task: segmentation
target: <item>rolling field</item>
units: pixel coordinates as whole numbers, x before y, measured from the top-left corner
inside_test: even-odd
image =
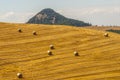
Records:
[[[109,37],[105,37],[103,36],[105,32],[106,31],[99,31],[90,29],[73,27],[68,26],[54,25],[44,25],[22,24],[16,24],[0,23],[0,80],[120,80],[120,36],[119,34],[111,33],[109,31]],[[49,45],[51,45],[52,43],[55,47],[55,49],[51,50],[53,53],[52,57],[48,55],[47,51],[50,50]],[[16,75],[19,72],[23,74],[23,78],[22,79],[18,79]],[[79,56],[74,56],[73,52],[75,51],[79,51]],[[17,30],[21,27],[22,31],[20,34]],[[32,33],[33,31],[37,31],[37,35],[33,35]]]

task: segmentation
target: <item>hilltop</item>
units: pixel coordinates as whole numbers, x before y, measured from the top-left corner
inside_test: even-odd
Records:
[[[109,32],[109,37],[104,37],[103,35],[107,32],[103,31],[99,31],[90,29],[74,27],[70,26],[58,25],[49,25],[27,24],[16,24],[0,23],[0,79],[3,80],[18,80],[16,76],[17,73],[19,72],[23,74],[23,79],[19,79],[22,80],[119,80],[120,78],[120,35],[118,34],[113,33]],[[50,56],[47,53],[48,50],[50,50],[48,46],[52,44],[56,47],[52,50],[53,54],[54,55]],[[74,56],[73,52],[78,50],[79,56]],[[36,31],[37,35],[33,35],[31,32]],[[19,27],[22,31],[23,32],[18,32]]]
[[[83,21],[76,20],[64,17],[64,16],[56,12],[52,9],[48,8],[44,9],[38,13],[29,20],[28,21],[27,23],[36,24],[52,24],[65,25],[79,26],[91,26],[91,24],[83,22]]]

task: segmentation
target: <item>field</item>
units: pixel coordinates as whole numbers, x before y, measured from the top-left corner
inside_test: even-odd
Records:
[[[68,26],[54,25],[44,25],[22,24],[18,24],[0,23],[0,80],[19,80],[17,77],[16,74],[19,72],[23,74],[23,78],[21,79],[20,80],[120,80],[120,35],[118,34],[109,32],[109,37],[104,37],[104,33],[106,33],[105,31],[101,31],[85,28],[80,28]],[[47,51],[50,50],[49,45],[51,45],[52,43],[55,47],[55,49],[51,50],[53,53],[52,57],[48,55]],[[78,50],[79,56],[74,56],[73,52]],[[17,31],[20,27],[23,31],[21,33]],[[37,35],[33,35],[32,33],[33,31],[37,31]]]

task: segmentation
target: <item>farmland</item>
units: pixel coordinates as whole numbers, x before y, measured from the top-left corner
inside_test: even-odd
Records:
[[[69,26],[59,25],[45,25],[39,24],[41,25],[29,24],[20,24],[4,23],[0,23],[0,80],[19,80],[15,75],[19,72],[23,74],[23,78],[21,80],[119,80],[120,78],[120,35],[115,33],[109,32],[108,31],[109,37],[104,37],[105,31],[91,29],[85,28],[81,28]],[[48,50],[50,50],[49,45],[53,44],[55,48],[51,50],[53,55],[49,56],[47,53]],[[79,56],[74,56],[74,51],[77,51],[79,54]],[[22,32],[18,32],[18,28],[22,30]],[[36,31],[36,35],[33,35],[33,31]]]

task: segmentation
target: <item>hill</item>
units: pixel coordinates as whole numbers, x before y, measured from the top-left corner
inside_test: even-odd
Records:
[[[84,21],[80,21],[72,19],[67,18],[56,12],[52,9],[48,8],[44,9],[40,12],[38,13],[27,22],[27,23],[36,24],[52,24],[65,25],[79,26],[91,26],[91,24],[83,22]]]
[[[53,25],[23,24],[16,24],[0,23],[0,79],[3,80],[18,80],[16,76],[17,73],[19,72],[23,74],[23,79],[19,79],[22,80],[119,80],[120,78],[120,35],[113,33],[109,33],[109,37],[105,37],[102,35],[106,32],[102,31],[98,31],[90,29],[66,26],[57,25]],[[53,54],[52,56],[48,56],[47,52],[49,49],[49,45],[51,45],[52,43],[55,47],[54,51],[52,49]],[[74,56],[73,52],[75,51],[79,51],[79,56]],[[20,27],[23,31],[21,33],[17,31]],[[32,33],[33,31],[37,31],[37,35],[33,35]]]

